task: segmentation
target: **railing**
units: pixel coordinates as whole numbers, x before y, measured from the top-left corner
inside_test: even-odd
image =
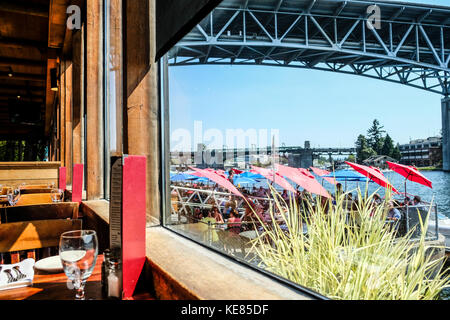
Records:
[[[201,189],[171,185],[171,195],[172,193],[171,206],[173,215],[178,215],[178,222],[181,222],[181,215],[195,220],[192,215],[192,208],[210,209],[216,206],[222,213],[228,205],[230,196],[236,197],[232,193],[206,189]],[[426,237],[427,241],[438,239],[439,230],[438,221],[438,209],[436,204],[425,204],[421,205],[397,207],[403,216],[397,223],[399,224],[399,236],[406,235],[411,229],[412,234],[411,239],[415,240],[419,239],[422,231],[419,218],[425,226],[427,216],[430,212]],[[274,199],[270,198],[257,197],[248,195],[247,198],[253,201],[256,205],[269,202],[271,206]],[[242,214],[246,204],[243,198],[235,199],[236,203],[236,210]],[[211,223],[210,226],[214,225],[226,227],[229,223]],[[241,226],[249,222],[241,222]],[[172,197],[176,194],[176,198]],[[235,222],[231,224],[239,224]]]
[[[238,198],[231,193],[206,189],[207,190],[171,185],[171,197],[176,193],[176,199],[171,198],[171,208],[172,214],[181,214],[190,215],[190,212],[187,207],[192,208],[196,207],[209,209],[215,206],[220,210],[226,208],[230,196]],[[267,202],[272,203],[273,199],[253,196],[248,195],[247,198],[253,201],[253,203],[257,205],[263,202]],[[236,202],[236,209],[241,212],[244,211],[245,199],[239,198],[235,200]],[[175,208],[174,205],[180,205],[182,208]]]

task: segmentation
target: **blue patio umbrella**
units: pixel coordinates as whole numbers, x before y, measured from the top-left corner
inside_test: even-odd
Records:
[[[173,175],[170,178],[170,180],[175,182],[179,181],[192,180],[198,178],[198,177],[193,175],[181,173]]]
[[[321,176],[322,178],[327,177],[331,178],[335,178],[336,181],[341,182],[345,182],[345,191],[347,188],[347,181],[354,182],[358,182],[356,183],[362,182],[366,183],[367,181],[372,182],[374,182],[363,175],[353,170],[343,169],[345,170],[340,170],[333,172],[332,171],[329,175]]]
[[[260,174],[256,173],[252,173],[252,172],[247,171],[243,173],[238,176],[244,178],[257,179],[265,179],[265,177]]]
[[[238,176],[232,180],[235,185],[244,184],[254,184],[258,182],[254,179],[249,178],[240,176]]]
[[[334,178],[338,181],[350,181],[361,182],[365,182],[369,179],[368,178],[357,172],[353,170],[348,170],[344,169],[346,170],[340,170],[336,171],[324,176],[320,176],[323,178],[325,177]]]
[[[209,179],[205,177],[198,177],[192,180],[195,182],[199,182],[197,183],[203,182],[201,183],[206,183],[210,182],[210,179]]]

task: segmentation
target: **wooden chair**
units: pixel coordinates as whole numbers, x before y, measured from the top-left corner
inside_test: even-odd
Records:
[[[82,221],[78,219],[72,220],[57,219],[53,220],[44,220],[21,222],[0,224],[0,264],[12,264],[20,262],[24,258],[32,258],[36,260],[45,256],[46,250],[37,251],[38,249],[51,248],[56,249],[59,245],[60,235],[66,231],[81,230],[82,226]]]
[[[19,206],[27,205],[42,204],[49,203],[53,203],[51,197],[51,193],[39,193],[35,194],[26,194],[20,195],[20,197],[16,205]]]
[[[79,203],[73,202],[62,202],[60,203],[42,204],[22,206],[16,206],[4,208],[4,215],[2,218],[2,223],[8,223],[26,221],[46,220],[57,219],[79,219]]]
[[[47,188],[25,188],[20,190],[21,195],[30,194],[46,193],[50,193],[51,191],[51,189]]]

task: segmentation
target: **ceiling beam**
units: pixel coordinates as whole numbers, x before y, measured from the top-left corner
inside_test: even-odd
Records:
[[[0,84],[0,88],[6,90],[31,90],[29,91],[45,90],[46,87],[43,85],[44,86],[32,85],[26,85],[28,84],[20,85],[2,84]]]
[[[0,72],[0,79],[22,80],[30,80],[34,81],[45,82],[45,75],[39,74],[33,74],[17,73],[13,72],[13,76],[11,77],[8,76],[9,72]]]
[[[17,13],[22,14],[42,17],[47,19],[49,16],[49,8],[44,5],[35,4],[31,3],[23,4],[15,2],[17,1],[5,0],[0,0],[0,11]]]
[[[40,50],[44,50],[46,49],[48,44],[45,42],[35,41],[27,39],[10,38],[6,37],[1,37],[0,35],[0,45],[5,46],[23,48],[35,48]]]
[[[49,18],[48,39],[48,47],[53,48],[62,48],[64,44],[64,39],[67,26],[66,27],[67,14],[66,10],[71,1],[68,0],[50,0],[50,8],[49,10],[50,14]]]
[[[0,57],[0,65],[7,66],[16,65],[20,66],[39,67],[45,67],[46,65],[46,60],[38,60],[24,59],[5,57]]]

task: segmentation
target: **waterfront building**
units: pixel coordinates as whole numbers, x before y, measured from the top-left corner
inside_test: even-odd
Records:
[[[428,137],[430,138],[413,140],[408,144],[400,145],[400,151],[402,156],[400,162],[407,165],[413,165],[418,167],[431,166],[437,166],[441,165],[442,161],[442,137]]]
[[[393,162],[397,162],[397,160],[385,155],[374,155],[363,161],[363,163],[364,165],[377,167],[383,169],[389,168],[386,162],[386,161]]]

